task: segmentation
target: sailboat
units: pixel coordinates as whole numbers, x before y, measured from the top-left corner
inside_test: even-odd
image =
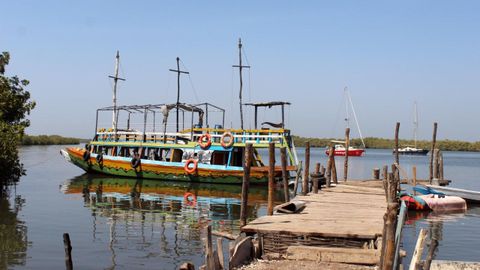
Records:
[[[363,156],[365,152],[365,145],[355,111],[351,98],[350,94],[347,87],[344,88],[346,111],[346,115],[345,120],[346,124],[346,128],[349,128],[350,124],[350,110],[352,111],[354,119],[357,129],[359,133],[363,148],[359,148],[352,146],[348,146],[348,156]],[[332,140],[331,142],[335,143],[334,148],[334,156],[344,156],[347,152],[345,146],[346,142],[344,141]],[[325,152],[329,156],[329,148],[327,148]]]
[[[417,104],[415,101],[414,106],[414,146],[408,146],[401,148],[397,149],[399,154],[410,155],[426,155],[429,151],[430,150],[426,149],[417,148],[417,137],[418,121],[418,117]],[[395,153],[395,149],[394,148],[393,153]]]

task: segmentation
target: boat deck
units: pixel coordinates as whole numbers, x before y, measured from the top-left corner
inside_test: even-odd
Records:
[[[384,190],[377,188],[341,185],[335,187],[322,189],[318,194],[311,193],[306,196],[297,196],[294,200],[306,201],[306,207],[302,212],[294,214],[276,214],[272,216],[264,216],[254,220],[241,229],[248,234],[258,234],[263,241],[263,254],[279,254],[291,259],[305,259],[309,258],[321,262],[344,263],[363,265],[377,265],[380,260],[380,248],[384,222],[383,217],[386,212],[387,205]]]

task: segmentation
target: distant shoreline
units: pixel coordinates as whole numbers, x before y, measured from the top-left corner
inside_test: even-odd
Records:
[[[480,141],[475,142],[471,142],[455,140],[437,140],[436,144],[436,148],[445,151],[455,151],[480,152]],[[310,138],[297,136],[293,136],[295,146],[304,147],[306,142],[309,141],[311,147],[326,147],[330,144],[331,140],[344,140],[342,137],[341,139],[335,138]],[[394,139],[388,139],[372,137],[368,137],[364,139],[366,148],[373,149],[394,149]],[[431,149],[432,143],[431,141],[422,140],[417,142],[417,148],[427,149]],[[399,140],[399,146],[402,147],[415,145],[413,140]],[[362,144],[360,139],[351,139],[350,144],[354,146],[361,146]]]
[[[37,145],[61,145],[80,144],[78,143],[89,141],[85,139],[84,139],[68,137],[64,137],[57,135],[24,135],[22,139],[21,144],[22,146]]]

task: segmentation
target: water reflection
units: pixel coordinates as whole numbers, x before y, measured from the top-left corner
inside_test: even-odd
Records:
[[[27,228],[23,221],[18,219],[18,214],[25,202],[20,196],[15,196],[13,202],[13,207],[7,196],[0,196],[0,269],[7,269],[12,266],[19,265],[25,265],[27,248],[29,244],[27,238]]]
[[[111,259],[109,268],[114,268],[118,265],[125,266],[124,262],[118,263],[118,257],[136,257],[142,261],[159,256],[163,262],[167,261],[166,269],[177,267],[184,261],[189,260],[199,265],[203,256],[199,256],[203,251],[203,232],[208,224],[212,224],[212,229],[232,233],[239,233],[239,223],[241,192],[241,185],[228,185],[174,182],[140,179],[113,178],[84,174],[68,181],[60,187],[65,194],[78,195],[83,196],[84,206],[91,210],[92,218],[92,241],[106,243]],[[250,186],[247,214],[250,220],[256,218],[261,210],[265,208],[267,195],[267,186]],[[284,197],[280,192],[275,196],[278,201]]]

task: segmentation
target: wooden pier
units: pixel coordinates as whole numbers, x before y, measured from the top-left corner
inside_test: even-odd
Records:
[[[306,196],[297,196],[294,200],[306,201],[306,207],[302,212],[293,214],[278,214],[260,217],[241,228],[242,232],[252,235],[257,234],[261,244],[261,252],[266,256],[280,257],[291,260],[314,261],[318,263],[333,263],[337,269],[339,264],[347,264],[341,267],[347,269],[368,269],[380,263],[382,236],[384,225],[384,216],[387,210],[387,203],[384,189],[358,186],[338,185],[334,187],[321,189],[318,194],[310,193]]]

